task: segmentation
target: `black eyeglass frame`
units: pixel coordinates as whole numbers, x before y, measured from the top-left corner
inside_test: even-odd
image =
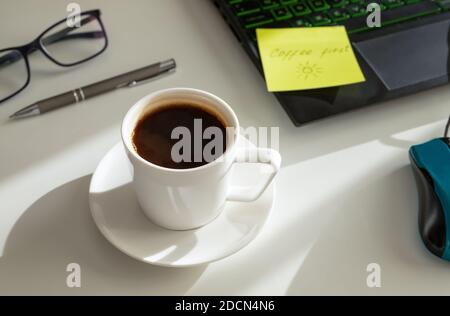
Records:
[[[11,47],[0,50],[0,53],[7,51],[16,51],[20,53],[22,58],[24,59],[27,71],[27,79],[24,85],[18,90],[12,94],[0,100],[0,104],[1,103],[15,96],[21,92],[29,85],[31,78],[30,64],[28,59],[28,55],[38,50],[42,52],[46,57],[54,63],[62,67],[70,67],[75,66],[90,60],[94,58],[104,52],[108,46],[108,39],[106,31],[103,23],[100,17],[101,13],[99,9],[92,10],[80,12],[80,18],[84,16],[90,16],[96,18],[101,28],[102,36],[104,38],[105,44],[103,48],[99,51],[91,56],[79,61],[72,63],[64,63],[60,62],[53,57],[48,52],[44,45],[42,43],[44,36],[51,30],[62,23],[67,21],[67,17],[53,24],[42,32],[38,37],[29,43],[24,45],[20,46]]]

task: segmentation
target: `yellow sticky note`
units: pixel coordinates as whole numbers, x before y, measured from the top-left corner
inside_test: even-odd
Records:
[[[366,81],[358,64],[347,35],[345,28],[341,26],[331,26],[329,27],[291,28],[271,29],[257,29],[257,39],[267,85],[269,91],[284,91],[308,89],[337,86]]]

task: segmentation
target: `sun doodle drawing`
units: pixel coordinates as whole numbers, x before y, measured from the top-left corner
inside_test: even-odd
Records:
[[[318,66],[316,65],[318,64],[310,64],[307,60],[307,62],[298,64],[296,71],[298,78],[301,78],[307,80],[308,78],[315,77],[315,78],[319,76],[322,72],[322,68]]]

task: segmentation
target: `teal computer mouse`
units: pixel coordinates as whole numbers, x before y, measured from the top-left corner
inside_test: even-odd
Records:
[[[417,186],[419,198],[419,229],[422,240],[429,251],[441,258],[450,261],[450,139],[448,136],[449,119],[444,137],[431,140],[422,144],[412,146],[409,151],[411,163]]]

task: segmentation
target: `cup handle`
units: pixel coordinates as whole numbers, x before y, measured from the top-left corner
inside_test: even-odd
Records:
[[[248,186],[232,186],[229,191],[227,197],[227,201],[232,201],[249,202],[254,201],[259,198],[266,189],[271,183],[280,168],[281,162],[281,155],[276,151],[269,148],[250,148],[245,147],[237,149],[237,153],[233,163],[254,163],[271,165],[272,170],[265,180],[264,185],[258,187]],[[259,175],[267,175],[267,173],[261,170]]]

